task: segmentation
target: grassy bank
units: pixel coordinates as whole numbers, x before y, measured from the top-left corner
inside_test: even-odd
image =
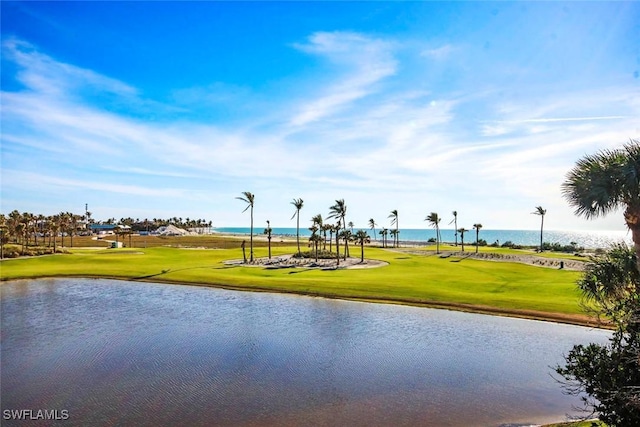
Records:
[[[147,248],[138,247],[145,243],[141,239],[134,248],[113,250],[107,249],[67,248],[71,254],[7,260],[2,261],[1,280],[62,276],[103,277],[216,286],[236,289],[287,292],[328,297],[422,305],[584,324],[590,320],[581,314],[575,282],[579,273],[505,262],[496,262],[405,253],[377,248],[367,248],[365,257],[387,261],[389,265],[381,268],[325,271],[299,268],[274,270],[253,267],[224,265],[223,261],[242,257],[236,241],[225,240],[233,249],[188,249],[162,246],[162,240],[146,238]],[[296,250],[289,242],[287,246],[272,247],[273,255],[291,253]],[[256,257],[267,256],[267,248],[261,244],[255,249]],[[206,238],[199,240],[196,236],[189,246],[205,246]],[[359,255],[359,249],[354,248],[351,255]],[[87,244],[75,238],[74,244]]]

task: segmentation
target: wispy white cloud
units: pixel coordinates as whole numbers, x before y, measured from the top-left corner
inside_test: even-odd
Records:
[[[9,38],[3,42],[2,48],[3,56],[12,60],[22,68],[16,77],[22,83],[30,89],[43,94],[58,95],[76,89],[88,86],[98,88],[102,91],[116,94],[122,96],[137,96],[137,90],[131,86],[112,78],[101,75],[92,71],[57,61],[50,57],[39,52],[36,47],[25,41],[14,38]]]
[[[322,89],[316,98],[304,101],[301,110],[291,118],[290,125],[297,127],[305,125],[336,113],[348,104],[372,93],[374,84],[394,74],[396,70],[396,62],[392,54],[392,45],[388,42],[363,36],[359,34],[340,32],[329,33],[319,32],[309,37],[308,43],[294,45],[297,49],[312,54],[318,55],[341,67],[337,81],[332,83],[326,88]]]
[[[436,60],[443,60],[447,58],[454,52],[456,48],[450,44],[445,44],[435,48],[426,49],[420,52],[420,56],[427,57]]]

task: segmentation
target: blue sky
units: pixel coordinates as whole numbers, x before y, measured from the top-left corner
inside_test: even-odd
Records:
[[[458,211],[461,227],[480,222],[488,229],[536,229],[540,218],[530,213],[540,204],[547,209],[546,229],[625,229],[620,212],[592,222],[577,218],[560,194],[560,185],[578,157],[618,146],[640,135],[640,3],[634,2],[408,2],[75,2],[1,2],[2,68],[1,129],[2,159],[2,213],[17,210],[48,214],[64,211],[83,213],[86,202],[95,219],[174,217],[206,218],[218,226],[247,226],[249,219],[237,197],[244,191],[254,192],[256,226],[294,226],[292,199],[303,198],[302,223],[319,213],[325,216],[336,199],[347,200],[347,220],[366,228],[369,217],[384,226],[392,209],[399,211],[400,227],[425,227],[424,217],[437,211],[447,224],[453,210]]]

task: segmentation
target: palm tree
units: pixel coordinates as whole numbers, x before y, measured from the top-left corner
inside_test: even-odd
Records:
[[[312,227],[310,229],[312,232],[312,236],[310,236],[314,238],[309,240],[315,244],[316,254],[316,262],[317,260],[318,245],[322,240],[321,232],[322,233],[324,229],[323,219],[321,214],[317,214],[311,218],[312,223]],[[318,233],[317,236],[314,234]]]
[[[270,226],[270,222],[271,221],[267,220],[267,227],[264,229],[263,234],[267,235],[268,243],[268,258],[271,259],[271,243],[272,233],[272,229]]]
[[[322,239],[322,237],[318,234],[317,234],[319,230],[318,226],[314,224],[313,226],[308,229],[312,232],[312,234],[309,238],[309,242],[313,244],[315,248],[315,260],[317,263],[318,259],[318,248],[319,244]]]
[[[394,247],[396,247],[397,242],[399,247],[399,242],[398,237],[399,239],[398,222],[398,211],[393,209],[388,217],[389,218],[391,218],[391,226],[395,225],[396,226],[395,233],[393,233],[394,237]]]
[[[473,227],[476,231],[476,253],[478,253],[479,239],[479,232],[482,227],[483,227],[482,224],[478,223],[474,224],[473,223]]]
[[[303,201],[300,197],[299,199],[294,199],[291,203],[296,209],[296,210],[291,218],[292,219],[297,216],[297,230],[296,235],[297,239],[298,255],[300,258],[301,254],[300,246],[299,233],[299,216],[300,210],[303,206]]]
[[[361,248],[361,262],[364,262],[364,244],[370,242],[370,238],[368,234],[363,230],[358,230],[355,235],[355,241],[360,244]]]
[[[383,248],[386,248],[386,238],[388,234],[388,229],[383,227],[383,229],[379,231],[379,233],[382,237],[383,241]]]
[[[450,226],[453,222],[454,225],[455,235],[455,246],[459,245],[458,244],[457,238],[458,236],[457,217],[458,214],[457,211],[453,211],[452,213],[454,217],[454,218],[449,224]]]
[[[343,255],[345,262],[350,255],[349,251],[348,242],[352,241],[353,239],[353,233],[348,229],[344,229],[340,234],[341,234],[341,236],[345,242],[345,250]]]
[[[247,203],[247,207],[243,211],[243,213],[250,208],[250,220],[251,218],[250,227],[250,262],[253,262],[253,216],[254,200],[255,196],[250,192],[246,191],[242,193],[244,197],[236,197],[236,199],[240,200]]]
[[[624,207],[624,217],[626,225],[631,232],[636,254],[637,267],[640,271],[640,140],[632,140],[619,149],[601,151],[593,155],[588,155],[577,161],[575,166],[568,174],[566,180],[562,185],[562,193],[572,206],[576,208],[575,214],[590,219],[604,215]]]
[[[64,212],[61,212],[58,216],[59,227],[61,235],[61,246],[64,247],[64,235],[68,228],[69,219],[68,217],[68,213]]]
[[[336,226],[332,224],[325,224],[326,227],[329,232],[329,242],[330,246],[329,248],[329,252],[332,252],[333,236],[334,231],[336,230]]]
[[[318,234],[319,233],[321,233],[324,227],[323,219],[321,214],[317,214],[311,218],[312,225],[317,227]]]
[[[425,221],[428,221],[436,230],[436,241],[437,249],[436,253],[439,254],[439,246],[441,238],[440,235],[439,224],[441,220],[437,213],[433,212],[431,212],[425,219]]]
[[[543,235],[544,217],[547,211],[547,210],[542,208],[542,206],[537,206],[535,211],[531,213],[533,214],[541,216],[541,223],[540,240],[540,244],[539,251],[542,252],[543,248]]]
[[[331,252],[331,247],[332,229],[332,225],[327,223],[323,223],[322,225],[323,241],[323,250],[327,251],[326,250],[327,232],[327,231],[331,231],[330,238],[329,242],[330,244],[330,250]]]
[[[397,234],[397,230],[395,229],[391,229],[390,232],[391,237],[392,237],[393,242],[393,246],[395,249],[395,245]]]
[[[376,230],[375,228],[377,224],[376,223],[373,218],[370,218],[368,224],[369,224],[369,228],[373,231],[374,240],[377,240],[376,234]]]
[[[57,249],[57,244],[56,239],[57,235],[60,230],[60,222],[58,216],[59,215],[54,215],[51,217],[50,226],[50,232],[53,237],[53,252],[56,253]]]
[[[339,243],[338,245],[339,237],[339,231],[342,225],[344,225],[347,207],[343,198],[339,200],[336,200],[336,203],[330,207],[330,215],[326,218],[334,218],[338,220],[337,227],[335,230],[336,234],[336,248],[338,263],[339,265]],[[345,256],[348,250],[345,247]],[[345,245],[349,244],[345,240]],[[346,229],[346,226],[342,227]]]
[[[69,221],[70,221],[69,226],[70,224],[70,241],[71,239],[70,247],[74,248],[73,247],[73,238],[76,233],[78,229],[80,220],[81,220],[81,216],[76,214],[70,214]]]
[[[464,233],[469,230],[463,228],[461,228],[456,231],[460,233],[460,235],[462,251],[463,253],[464,251]]]
[[[334,226],[334,230],[336,238],[336,265],[339,266],[340,257],[339,254],[339,240],[341,225],[341,223],[338,219],[338,223]]]

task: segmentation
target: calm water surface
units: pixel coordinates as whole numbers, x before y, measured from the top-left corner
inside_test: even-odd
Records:
[[[550,374],[574,343],[604,342],[609,334],[604,331],[558,324],[399,306],[361,303],[265,293],[239,292],[188,286],[79,279],[4,282],[1,286],[1,409],[68,409],[70,418],[58,425],[89,426],[133,425],[142,426],[175,425],[200,426],[359,425],[495,426],[512,423],[530,424],[563,419],[579,401],[564,394]],[[51,425],[51,422],[6,422],[1,425]]]

